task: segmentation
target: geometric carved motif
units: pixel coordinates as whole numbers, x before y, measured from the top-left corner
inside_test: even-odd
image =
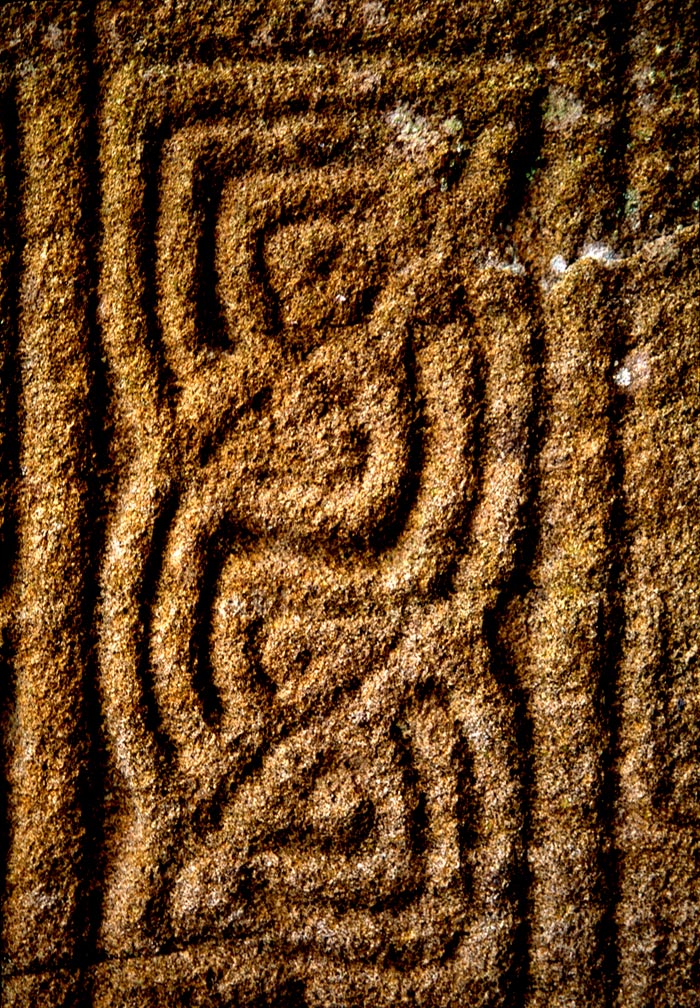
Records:
[[[518,870],[522,814],[512,702],[482,641],[480,592],[507,576],[527,457],[530,319],[508,315],[509,289],[523,282],[510,272],[486,268],[457,303],[453,288],[460,255],[412,228],[411,204],[429,200],[437,219],[457,211],[459,187],[428,189],[384,154],[391,135],[377,92],[381,75],[365,72],[356,108],[336,110],[328,83],[291,64],[273,79],[288,110],[267,130],[257,127],[272,83],[265,67],[248,63],[231,79],[208,69],[127,68],[112,81],[104,113],[105,257],[100,303],[109,365],[116,390],[117,435],[130,460],[118,483],[101,578],[100,680],[109,744],[125,786],[126,826],[114,850],[102,940],[114,954],[177,946],[202,933],[273,939],[290,955],[355,962],[370,977],[378,962],[431,963],[434,1005],[476,992],[495,964],[508,969],[518,914],[512,880]],[[416,289],[432,285],[436,321],[416,322]],[[470,298],[487,305],[488,331],[479,333],[470,314]],[[480,136],[483,161],[501,156],[498,137]],[[445,85],[459,90],[458,72]]]
[[[696,160],[689,155],[697,110],[682,12],[532,5],[512,16],[503,5],[358,3],[59,4],[40,2],[0,10],[0,545],[0,734],[2,738],[1,1008],[196,1006],[521,1006],[525,1008],[695,1006],[697,978],[698,561]]]

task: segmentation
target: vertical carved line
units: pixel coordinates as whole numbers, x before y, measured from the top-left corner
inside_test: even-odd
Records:
[[[17,162],[17,128],[15,95],[7,75],[0,72],[0,229],[0,551],[3,561],[0,571],[0,657],[2,664],[0,691],[0,712],[3,734],[9,733],[9,714],[11,679],[9,655],[11,650],[9,627],[12,608],[10,592],[16,544],[15,540],[13,490],[17,475],[16,424],[17,420],[16,331],[17,303],[17,287],[15,276],[17,271],[20,241],[17,225],[17,193],[20,178]],[[3,854],[5,839],[3,835],[2,844]]]
[[[82,185],[81,148],[84,127],[79,70],[72,43],[60,53],[38,54],[16,86],[23,185],[20,222],[23,240],[18,306],[18,356],[20,373],[19,484],[17,496],[18,540],[16,571],[12,591],[14,655],[14,737],[9,757],[7,814],[10,829],[2,941],[13,970],[63,965],[75,958],[85,935],[81,904],[85,822],[80,797],[88,747],[83,714],[83,685],[86,669],[84,612],[85,528],[90,441],[86,406],[89,372],[85,310],[85,253],[79,218]],[[60,19],[65,38],[74,43],[73,15]]]
[[[624,488],[629,529],[629,557],[625,589],[625,620],[619,690],[620,703],[618,764],[619,796],[616,837],[620,870],[617,914],[620,948],[619,1008],[692,1004],[698,988],[698,921],[700,917],[700,868],[697,857],[700,802],[698,760],[700,748],[700,657],[696,640],[700,614],[697,514],[700,507],[700,426],[696,396],[700,383],[697,228],[687,228],[683,234],[661,239],[631,260],[625,291],[630,317],[627,352],[621,363],[623,412],[622,444],[625,467]]]
[[[117,859],[107,873],[100,941],[108,951],[122,951],[123,934],[134,944],[147,912],[151,887],[150,866],[141,862],[134,867],[125,852],[141,843],[153,845],[162,781],[162,754],[148,724],[147,704],[141,673],[148,661],[145,621],[157,565],[163,522],[169,518],[172,487],[163,467],[164,447],[168,442],[169,415],[162,396],[160,363],[151,343],[148,294],[143,266],[144,244],[149,226],[146,209],[132,219],[131,205],[145,207],[150,149],[145,142],[142,123],[124,96],[140,88],[138,73],[129,65],[108,86],[100,120],[102,254],[98,290],[98,304],[108,375],[115,406],[115,454],[121,449],[129,461],[120,472],[116,501],[108,517],[100,577],[100,599],[98,613],[98,686],[108,751],[128,792],[134,820],[131,834],[119,838]],[[131,142],[134,130],[140,133],[138,145]]]
[[[0,74],[0,99],[3,109],[0,125],[0,547],[5,558],[0,584],[0,590],[5,589],[9,575],[9,551],[8,532],[10,501],[10,478],[13,452],[11,427],[13,410],[11,401],[13,346],[12,334],[13,312],[11,274],[15,253],[13,237],[10,185],[8,179],[11,170],[12,146],[10,117],[13,106],[5,76]],[[4,627],[5,619],[3,606],[0,624]]]
[[[524,677],[533,732],[534,769],[530,858],[532,913],[529,1005],[571,1005],[585,994],[587,1004],[601,1006],[607,1002],[606,980],[601,944],[607,904],[603,867],[604,836],[604,753],[608,744],[602,680],[614,674],[605,664],[605,640],[611,586],[609,536],[614,491],[609,382],[614,327],[610,315],[609,270],[585,260],[572,268],[544,301],[546,341],[543,381],[547,402],[546,429],[540,461],[541,538],[533,570],[533,599],[529,612],[529,663]]]
[[[12,611],[11,584],[16,548],[14,523],[13,490],[17,475],[16,454],[16,326],[16,285],[13,281],[17,264],[18,238],[15,226],[14,190],[16,186],[16,113],[14,95],[4,74],[0,73],[0,104],[2,111],[0,118],[0,555],[2,559],[0,566],[0,739],[2,743],[0,769],[0,858],[4,865],[7,853],[7,758],[11,743],[13,719],[12,704],[12,646],[10,623]]]

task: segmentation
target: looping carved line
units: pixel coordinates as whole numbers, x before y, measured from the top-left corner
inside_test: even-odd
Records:
[[[196,89],[185,123],[162,143],[155,277],[144,277],[137,254],[143,233],[125,209],[144,200],[145,186],[138,161],[127,169],[124,201],[109,180],[124,179],[123,151],[134,148],[129,119],[110,125],[106,156],[108,247],[120,249],[103,276],[105,339],[121,410],[120,433],[138,452],[114,512],[103,576],[101,652],[102,690],[111,744],[132,804],[131,822],[112,881],[104,938],[118,950],[162,944],[172,934],[191,935],[206,919],[203,885],[226,905],[234,929],[245,880],[263,876],[302,899],[324,892],[337,903],[358,878],[354,849],[373,836],[374,904],[412,892],[406,869],[419,859],[422,888],[402,912],[404,921],[429,910],[435,923],[433,955],[456,935],[451,966],[474,983],[486,960],[504,962],[513,922],[509,881],[517,858],[520,812],[511,705],[491,679],[472,586],[499,586],[511,562],[525,468],[531,382],[528,311],[508,317],[514,281],[494,272],[467,285],[485,331],[478,333],[467,315],[438,326],[412,322],[412,286],[428,263],[437,285],[449,251],[427,245],[397,273],[378,265],[379,286],[364,320],[349,316],[328,337],[297,346],[279,340],[279,321],[241,307],[237,279],[218,276],[224,311],[238,321],[222,344],[207,345],[198,316],[197,248],[205,222],[197,202],[203,179],[214,178],[214,240],[232,250],[227,260],[239,274],[264,242],[271,256],[280,227],[303,227],[332,203],[351,212],[359,198],[402,201],[380,169],[367,182],[353,165],[312,168],[310,184],[267,183],[241,162],[274,151],[282,132],[272,130],[255,155],[251,132],[220,118],[229,99],[211,100],[216,122],[202,125]],[[357,644],[329,693],[329,661],[300,673],[287,691],[263,652],[292,608],[283,600],[298,583],[322,592],[331,611],[382,612],[371,654]],[[282,466],[255,482],[249,447],[261,443],[260,461],[275,462],[275,430],[304,425],[318,382],[342,415],[352,412],[357,432],[357,471],[328,494]],[[329,857],[319,821],[307,825],[318,852],[305,851],[306,883],[295,875],[293,841],[270,857],[264,834],[309,773],[318,786],[324,760],[363,797],[346,829],[348,849]],[[144,284],[157,283],[163,355],[176,382],[169,398],[147,348]],[[206,853],[219,843],[234,853],[221,883],[198,881],[199,861],[176,852],[183,837]],[[376,778],[342,767],[342,752],[359,738],[385,769]],[[217,612],[233,601],[207,582],[214,570],[221,583],[240,584],[243,610],[226,629]],[[473,790],[478,810],[474,833],[465,835],[464,793]],[[477,920],[486,913],[499,937],[486,945],[464,908]],[[288,557],[289,581],[272,588],[279,555]],[[404,751],[408,769],[380,794],[375,779],[393,781]],[[228,633],[232,646],[224,662],[217,659],[217,638]],[[177,84],[160,81],[177,106]],[[211,611],[202,613],[203,592],[211,592]],[[268,601],[250,598],[264,582]],[[462,545],[468,520],[472,536],[465,553]],[[149,621],[144,628],[144,601],[150,593]],[[437,588],[450,602],[429,602]],[[395,238],[388,265],[401,256]],[[108,102],[105,118],[121,112]],[[319,547],[304,561],[311,539]],[[213,78],[201,88],[217,93]]]

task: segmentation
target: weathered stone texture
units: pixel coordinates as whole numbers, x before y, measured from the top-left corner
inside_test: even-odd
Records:
[[[700,341],[698,319],[697,46],[691,4],[414,2],[307,0],[70,4],[58,1],[9,4],[0,11],[0,583],[3,866],[0,1005],[15,1008],[192,1005],[691,1008],[700,988],[699,905]]]

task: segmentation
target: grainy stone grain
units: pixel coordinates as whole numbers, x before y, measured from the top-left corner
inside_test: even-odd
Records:
[[[192,1006],[691,1008],[700,988],[698,836],[700,560],[697,44],[690,3],[517,3],[297,0],[74,4],[36,1],[0,9],[0,585],[3,866],[0,1005],[16,1008]]]

